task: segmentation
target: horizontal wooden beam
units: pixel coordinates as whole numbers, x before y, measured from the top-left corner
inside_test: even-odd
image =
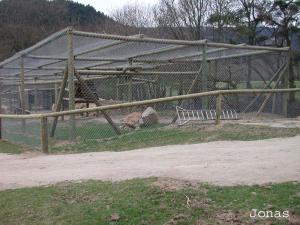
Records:
[[[109,75],[130,76],[134,76],[153,75],[193,75],[197,74],[197,71],[175,72],[173,71],[163,72],[144,71],[132,72],[134,71],[126,71],[128,72],[120,71],[107,71],[89,70],[77,70],[78,73],[82,75]]]
[[[67,111],[55,112],[42,114],[20,115],[14,115],[0,114],[0,118],[7,119],[38,119],[44,117],[53,117],[78,114],[89,112],[94,112],[106,110],[120,109],[125,108],[144,105],[166,102],[176,101],[180,100],[197,98],[202,97],[222,95],[246,94],[260,94],[281,93],[285,93],[300,92],[300,88],[293,88],[291,89],[245,89],[225,90],[221,90],[206,92],[175,96],[148,100],[132,102],[118,104],[102,106],[93,108],[80,109]]]
[[[197,46],[202,45],[206,43],[206,40],[192,41],[180,40],[168,39],[164,39],[150,38],[142,36],[138,37],[126,36],[114,35],[95,33],[79,31],[74,30],[73,33],[75,36],[79,36],[95,38],[124,41],[131,42],[141,42],[152,43],[165,44],[169,44],[184,45]]]
[[[287,52],[291,49],[289,47],[285,47],[281,48],[277,47],[257,46],[251,45],[245,45],[241,46],[232,44],[220,43],[208,42],[207,45],[209,47],[227,48],[228,49],[240,49],[257,50],[263,50],[272,51],[283,52]]]
[[[38,85],[55,84],[59,84],[63,81],[61,80],[51,80],[47,81],[31,81],[23,83],[26,85]],[[99,80],[104,79],[108,79],[115,78],[118,76],[103,76],[99,77],[96,77],[82,78],[83,80],[88,81]],[[11,84],[5,84],[3,85],[4,87],[9,86],[9,87],[14,86],[19,86],[20,84],[18,81],[17,83]],[[76,82],[79,80],[75,79],[74,78],[74,82]]]

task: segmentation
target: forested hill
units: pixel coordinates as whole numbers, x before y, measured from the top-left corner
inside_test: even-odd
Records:
[[[92,7],[66,0],[55,0],[51,1],[45,0],[0,0],[0,61],[18,51],[30,46],[38,41],[59,30],[71,25],[77,28],[77,29],[102,32],[109,28],[110,28],[117,24],[111,19],[102,13],[97,11]]]

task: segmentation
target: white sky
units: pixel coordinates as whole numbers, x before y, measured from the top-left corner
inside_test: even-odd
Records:
[[[86,5],[90,5],[94,7],[97,11],[100,11],[108,15],[109,15],[109,12],[114,8],[119,8],[123,6],[125,4],[129,2],[135,1],[137,0],[75,0],[73,1],[78,2]],[[154,4],[158,2],[158,0],[139,0],[139,2],[149,4]]]

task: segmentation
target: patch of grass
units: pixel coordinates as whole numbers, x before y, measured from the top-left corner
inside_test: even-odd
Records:
[[[100,124],[88,122],[81,125],[82,126],[77,126],[75,131],[76,135],[77,136],[83,139],[94,139],[107,138],[115,136],[115,132],[109,124]],[[58,128],[55,135],[56,139],[61,140],[68,140],[69,130],[68,126],[64,126],[66,127],[58,127]]]
[[[129,225],[142,224],[178,224],[186,225],[195,224],[200,220],[207,224],[266,224],[266,220],[250,221],[249,216],[251,209],[265,210],[268,205],[272,205],[273,210],[292,210],[295,214],[300,215],[299,183],[288,183],[265,186],[218,187],[200,184],[186,185],[178,189],[168,189],[153,185],[158,181],[157,177],[148,179],[138,179],[115,183],[96,181],[90,181],[82,183],[63,183],[55,186],[10,190],[0,192],[0,224],[70,224],[74,225],[115,224]],[[274,224],[288,224],[287,220],[274,220]],[[116,221],[111,221],[114,214]],[[232,214],[236,216],[232,218],[228,216]]]
[[[51,146],[51,152],[79,152],[102,151],[121,151],[141,148],[179,144],[188,144],[224,140],[240,140],[244,141],[265,139],[281,137],[291,137],[300,134],[300,128],[273,128],[265,126],[255,126],[232,124],[225,124],[223,127],[214,129],[177,128],[161,128],[140,130],[125,134],[118,137],[115,136],[110,138],[102,139],[87,139],[79,141],[74,144],[70,144],[61,146]]]
[[[23,151],[24,153],[24,149],[21,146],[9,143],[9,142],[4,141],[0,141],[0,153],[18,154],[22,153]]]

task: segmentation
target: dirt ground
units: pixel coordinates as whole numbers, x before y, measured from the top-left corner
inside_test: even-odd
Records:
[[[65,181],[78,181],[90,179],[116,181],[135,178],[156,177],[166,177],[184,180],[206,182],[217,185],[224,185],[263,184],[271,182],[300,181],[300,136],[296,137],[243,142],[241,141],[223,141],[189,145],[182,145],[159,147],[123,152],[108,152],[90,153],[67,155],[53,155],[31,154],[14,155],[0,154],[0,189],[5,189],[53,184]]]

